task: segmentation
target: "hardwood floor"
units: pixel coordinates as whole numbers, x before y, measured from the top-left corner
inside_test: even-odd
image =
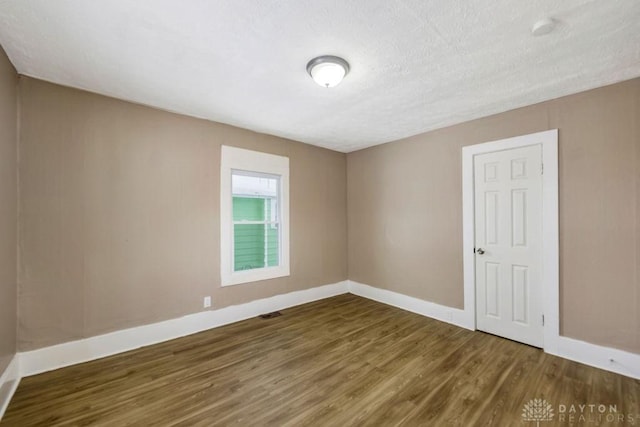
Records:
[[[553,406],[554,420],[539,425],[640,425],[640,381],[545,354],[537,349],[486,334],[466,330],[349,294],[283,310],[281,316],[268,319],[256,318],[157,345],[23,379],[0,425],[5,426],[55,425],[146,426],[166,426],[259,425],[294,426],[315,425],[340,426],[423,425],[504,426],[537,424],[523,421],[523,406],[533,398],[544,399]],[[592,414],[586,406],[581,423],[579,405],[607,405],[607,411],[599,417],[597,406]],[[609,405],[616,405],[615,421],[611,421]],[[571,404],[575,405],[574,423],[569,423]],[[562,415],[560,404],[568,409]]]

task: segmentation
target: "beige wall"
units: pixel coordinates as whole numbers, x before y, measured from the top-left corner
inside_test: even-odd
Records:
[[[630,81],[469,122],[349,154],[347,158],[348,181],[349,279],[445,305],[463,308],[461,146],[468,145],[555,128],[559,129],[561,333],[566,336],[640,353],[640,78]]]
[[[224,125],[173,114],[21,76],[20,199],[19,349],[28,350],[201,311],[203,296],[212,295],[214,308],[345,280],[347,276],[346,253],[346,155]],[[221,143],[290,157],[291,277],[221,288],[219,269],[219,168]]]
[[[215,308],[343,280],[347,277],[347,216],[349,279],[461,309],[463,303],[461,205],[461,146],[554,128],[560,129],[561,324],[562,335],[640,353],[640,234],[640,79],[543,103],[345,155],[291,141],[169,113],[31,79],[21,78],[20,192],[19,349],[27,350],[202,311],[202,296],[212,295]],[[291,157],[291,277],[224,288],[219,287],[219,145],[228,144]]]
[[[5,370],[16,350],[16,333],[17,311],[16,302],[17,270],[16,250],[17,174],[16,176],[17,157],[16,153],[17,141],[17,74],[0,46],[0,374]]]

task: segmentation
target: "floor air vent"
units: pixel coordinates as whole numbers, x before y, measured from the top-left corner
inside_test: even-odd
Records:
[[[281,312],[277,311],[269,313],[259,315],[260,318],[264,319],[268,319],[276,317],[281,316]]]

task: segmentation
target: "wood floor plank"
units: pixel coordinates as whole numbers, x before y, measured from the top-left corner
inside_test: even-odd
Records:
[[[480,332],[473,332],[349,294],[282,310],[282,316],[266,319],[256,318],[114,356],[22,379],[0,426],[64,426],[69,425],[118,426],[122,425],[159,426],[290,426],[323,425],[331,426],[430,425],[527,425],[522,418],[523,405],[533,398],[545,399],[553,405],[588,404],[617,404],[618,415],[640,415],[640,381],[554,357],[534,348]],[[559,416],[544,425],[580,425],[559,421]],[[608,425],[606,418],[595,425]]]

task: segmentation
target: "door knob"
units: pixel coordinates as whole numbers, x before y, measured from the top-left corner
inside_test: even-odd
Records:
[[[486,251],[481,248],[478,248],[476,252],[480,255],[483,255],[485,252]]]

